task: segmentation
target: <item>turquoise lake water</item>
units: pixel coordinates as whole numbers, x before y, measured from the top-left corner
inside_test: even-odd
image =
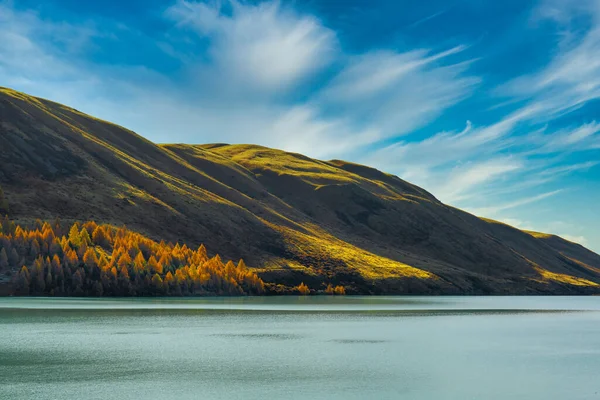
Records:
[[[267,297],[255,298],[171,299],[92,299],[0,298],[0,399],[384,399],[600,399],[600,297]]]

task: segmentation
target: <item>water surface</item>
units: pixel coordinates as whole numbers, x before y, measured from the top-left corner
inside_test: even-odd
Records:
[[[393,399],[600,399],[600,297],[263,297],[257,298],[167,299],[98,299],[0,298],[0,399],[252,399],[256,398]]]

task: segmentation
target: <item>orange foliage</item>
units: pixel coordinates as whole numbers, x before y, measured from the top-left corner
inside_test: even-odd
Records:
[[[308,295],[310,294],[310,290],[308,286],[302,282],[301,284],[295,287],[299,294],[304,295]]]
[[[58,220],[53,224],[38,222],[30,228],[17,225],[5,218],[0,218],[0,266],[15,267],[23,265],[15,279],[16,294],[26,295],[89,296],[192,295],[231,295],[262,294],[265,289],[264,282],[240,260],[236,265],[231,261],[224,264],[219,256],[209,258],[203,245],[194,250],[185,245],[157,242],[132,231],[108,225],[99,225],[93,222],[77,223],[63,229]]]
[[[329,283],[326,289],[325,288],[325,293],[329,295],[344,295],[346,294],[345,287],[339,285],[334,287],[330,284]]]
[[[343,286],[336,286],[334,289],[334,294],[339,295],[344,295],[346,294],[345,287]]]

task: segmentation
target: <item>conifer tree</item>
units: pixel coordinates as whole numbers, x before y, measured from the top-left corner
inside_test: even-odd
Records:
[[[139,251],[136,256],[133,262],[134,264],[134,270],[138,273],[142,272],[144,270],[146,263],[146,261],[141,251]],[[150,271],[153,272],[157,272],[155,271]]]
[[[96,245],[104,248],[108,248],[109,244],[104,230],[101,226],[97,226],[93,232],[92,235],[92,240]]]
[[[18,294],[25,295],[31,294],[30,293],[30,274],[28,269],[26,266],[22,266],[22,267],[18,275],[17,284],[17,288]]]
[[[7,199],[6,200],[5,196],[1,186],[0,189],[0,215],[4,215],[9,213],[9,207]]]
[[[30,257],[33,258],[37,258],[41,251],[39,243],[35,238],[31,243],[30,253]]]
[[[335,294],[334,293],[334,289],[332,285],[330,284],[329,283],[326,289],[325,288],[325,293],[331,295]]]
[[[153,289],[154,289],[156,293],[162,293],[164,288],[163,285],[163,281],[159,274],[157,273],[152,277],[152,281]]]
[[[81,240],[79,227],[78,223],[74,223],[69,232],[69,236],[68,239],[72,246],[76,248],[79,248],[81,244]]]
[[[0,270],[2,270],[8,268],[9,264],[9,260],[5,248],[2,248],[2,250],[0,250]]]
[[[10,265],[18,265],[18,264],[21,259],[18,254],[16,249],[14,247],[10,252],[9,257],[9,261]]]
[[[300,285],[296,286],[296,289],[300,295],[306,295],[310,294],[310,290],[308,286],[302,282]]]
[[[84,227],[85,228],[81,228],[81,230],[79,234],[79,236],[81,243],[86,245],[89,246],[92,244],[92,241],[88,232],[86,228]]]
[[[98,265],[98,260],[96,254],[96,253],[93,248],[87,248],[82,258],[82,260],[87,266],[92,267],[97,267]]]

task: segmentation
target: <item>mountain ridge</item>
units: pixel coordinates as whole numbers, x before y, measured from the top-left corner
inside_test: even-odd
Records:
[[[0,185],[10,206],[10,217],[20,220],[44,219],[87,220],[127,226],[155,238],[194,244],[207,243],[207,247],[231,259],[244,258],[265,281],[291,287],[303,282],[316,289],[326,282],[348,286],[350,293],[488,294],[569,293],[593,293],[600,283],[600,255],[556,236],[534,235],[495,221],[482,219],[442,203],[434,195],[395,176],[370,167],[339,160],[322,161],[301,155],[256,145],[204,144],[155,144],[132,131],[82,113],[72,108],[5,88],[0,90]],[[577,278],[591,283],[586,285],[572,284]]]

